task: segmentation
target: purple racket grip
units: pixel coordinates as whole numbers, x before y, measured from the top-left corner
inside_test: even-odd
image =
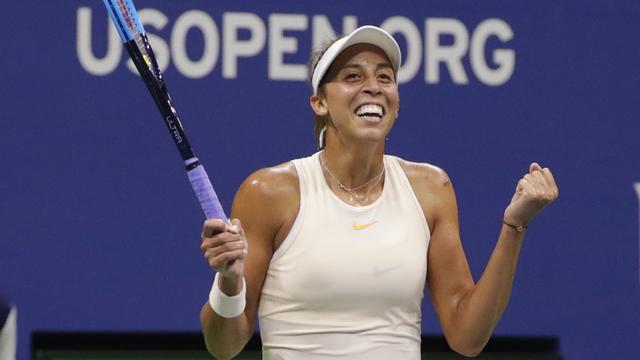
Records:
[[[216,193],[203,166],[199,162],[197,158],[193,158],[188,162],[192,164],[198,161],[198,165],[187,171],[188,178],[197,197],[203,211],[207,219],[217,218],[227,222],[227,217],[220,203]]]

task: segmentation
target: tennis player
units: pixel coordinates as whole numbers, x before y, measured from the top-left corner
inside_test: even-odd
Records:
[[[313,93],[309,100],[316,117],[316,131],[322,150],[308,157],[254,172],[240,187],[233,204],[231,225],[219,220],[207,220],[203,227],[201,248],[210,266],[217,272],[208,302],[201,309],[201,322],[208,349],[218,359],[229,359],[239,353],[253,334],[255,315],[259,317],[264,359],[368,359],[420,359],[421,307],[425,282],[450,348],[461,354],[473,357],[481,352],[508,303],[519,253],[528,224],[544,207],[557,198],[558,190],[550,170],[533,162],[517,184],[512,200],[506,207],[496,246],[480,280],[474,283],[460,240],[456,200],[452,184],[445,171],[432,165],[412,162],[385,154],[385,138],[396,120],[400,103],[397,80],[401,57],[398,45],[388,33],[377,27],[363,26],[314,54],[309,68]]]

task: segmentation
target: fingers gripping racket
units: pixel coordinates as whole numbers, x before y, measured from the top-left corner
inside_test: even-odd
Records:
[[[188,141],[181,123],[172,102],[152,49],[134,6],[131,0],[103,0],[113,22],[116,27],[133,62],[156,104],[184,162],[189,180],[204,213],[207,218],[217,218],[226,220],[227,218],[203,166],[195,155]]]

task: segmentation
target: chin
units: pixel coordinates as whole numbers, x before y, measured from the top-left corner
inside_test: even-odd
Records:
[[[364,143],[374,144],[378,143],[383,142],[385,141],[387,132],[385,131],[381,131],[378,129],[369,129],[369,130],[361,132],[358,136],[358,140]]]

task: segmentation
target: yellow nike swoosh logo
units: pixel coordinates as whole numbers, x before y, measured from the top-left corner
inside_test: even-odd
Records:
[[[362,230],[373,225],[374,224],[378,222],[376,221],[375,221],[368,223],[359,225],[354,222],[352,225],[352,229],[355,230]]]

